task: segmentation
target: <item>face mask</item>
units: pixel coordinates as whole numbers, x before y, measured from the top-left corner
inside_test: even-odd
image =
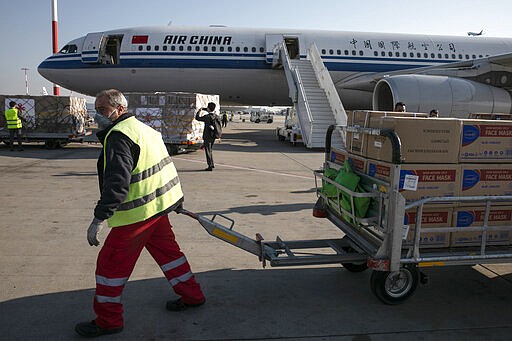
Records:
[[[99,129],[104,129],[113,123],[112,122],[109,118],[108,118],[100,114],[96,113],[95,112],[94,120],[97,124]],[[109,116],[111,116],[110,114]]]

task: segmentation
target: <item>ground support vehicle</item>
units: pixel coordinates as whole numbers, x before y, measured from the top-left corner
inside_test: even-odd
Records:
[[[302,143],[302,133],[297,121],[293,108],[288,108],[286,114],[285,123],[283,127],[276,127],[276,134],[279,141],[289,141],[294,147],[298,143]]]
[[[85,137],[91,134],[87,127],[86,122],[88,118],[85,98],[81,98],[69,96],[41,96],[19,95],[0,95],[0,101],[4,106],[5,111],[9,106],[9,102],[14,101],[19,112],[19,116],[22,121],[22,139],[26,142],[44,142],[47,148],[53,149],[61,147],[71,142],[82,142]],[[0,140],[8,145],[11,141],[3,113],[0,117]]]
[[[512,200],[511,196],[429,197],[406,205],[405,200],[398,190],[400,175],[400,140],[394,131],[366,128],[347,128],[355,131],[390,137],[394,146],[392,175],[389,184],[358,172],[367,193],[354,192],[326,177],[323,173],[327,167],[341,167],[330,161],[330,150],[332,133],[336,127],[332,125],[328,130],[326,140],[326,157],[323,169],[314,171],[318,198],[313,210],[313,215],[320,218],[326,218],[344,233],[343,237],[336,239],[284,241],[277,237],[276,241],[266,241],[258,234],[252,239],[233,230],[234,221],[222,215],[215,215],[210,219],[184,210],[180,212],[195,218],[211,235],[258,256],[263,265],[269,262],[271,266],[286,266],[332,264],[342,264],[349,272],[359,272],[372,268],[370,283],[372,292],[385,304],[397,304],[406,300],[415,290],[419,282],[426,282],[426,276],[419,272],[419,268],[424,267],[512,262],[512,248],[510,244],[497,246],[488,244],[487,235],[489,231],[512,231],[512,226],[489,226],[488,221],[490,209],[498,203]],[[422,227],[422,211],[426,203],[451,203],[474,202],[485,203],[485,218],[482,226],[433,228]],[[471,247],[420,248],[420,238],[424,233],[435,232],[442,232],[476,231],[482,234],[480,245]],[[413,244],[406,247],[403,242],[404,216],[406,209],[416,209],[416,218]],[[354,200],[359,197],[372,198],[369,212],[363,219],[354,214]],[[338,196],[334,198],[327,197],[322,191],[322,185],[325,181],[337,187]],[[350,196],[350,210],[344,209],[341,204],[341,191]],[[214,220],[219,216],[230,222],[230,226],[226,227]]]

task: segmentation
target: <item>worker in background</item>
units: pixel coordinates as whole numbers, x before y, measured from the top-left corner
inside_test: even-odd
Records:
[[[10,138],[10,150],[13,151],[14,149],[14,138],[16,134],[18,144],[18,150],[23,152],[22,144],[22,140],[21,133],[22,123],[21,119],[19,115],[19,111],[16,107],[16,102],[10,100],[9,104],[9,108],[4,112],[7,125],[7,128],[9,132]]]
[[[429,117],[432,118],[437,118],[439,117],[439,113],[437,109],[432,109],[429,114]]]
[[[93,304],[96,317],[93,321],[76,324],[75,329],[78,334],[88,337],[93,337],[121,332],[124,326],[123,307],[121,300],[123,290],[144,246],[158,264],[173,289],[181,298],[168,301],[166,307],[169,311],[181,311],[191,307],[197,307],[205,304],[205,297],[191,270],[188,262],[176,241],[169,222],[168,213],[181,210],[184,198],[176,169],[163,141],[160,133],[137,120],[134,115],[126,112],[127,100],[120,91],[112,89],[100,92],[96,97],[95,106],[97,112],[113,122],[105,129],[97,133],[98,138],[103,145],[97,164],[100,191],[101,195],[94,210],[94,217],[87,231],[87,240],[91,246],[99,246],[98,235],[106,222],[111,229],[98,255],[96,271],[96,289]]]
[[[222,115],[222,125],[223,129],[225,127],[227,127],[228,121],[228,116],[226,112],[225,111]]]
[[[397,102],[395,105],[394,110],[396,112],[406,112],[406,107],[405,103],[401,102]]]
[[[202,108],[195,114],[195,119],[204,123],[203,135],[204,147],[207,162],[208,166],[204,171],[212,171],[214,167],[213,154],[213,147],[215,140],[215,115],[214,111],[216,106],[216,104],[212,102],[209,102],[206,108]],[[200,115],[202,111],[207,111],[207,114],[202,116]]]

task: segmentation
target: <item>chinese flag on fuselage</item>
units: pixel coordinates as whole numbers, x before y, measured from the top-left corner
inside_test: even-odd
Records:
[[[148,40],[148,35],[134,35],[132,38],[132,44],[147,44]]]

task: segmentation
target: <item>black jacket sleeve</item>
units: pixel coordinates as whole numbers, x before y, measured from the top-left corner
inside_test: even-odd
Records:
[[[98,169],[100,189],[101,196],[95,208],[94,213],[95,217],[101,220],[109,219],[121,203],[125,200],[128,193],[131,177],[131,173],[137,164],[140,153],[140,148],[122,133],[115,131],[110,134],[106,143],[106,147],[98,160]],[[106,166],[103,171],[103,161],[105,155]]]

